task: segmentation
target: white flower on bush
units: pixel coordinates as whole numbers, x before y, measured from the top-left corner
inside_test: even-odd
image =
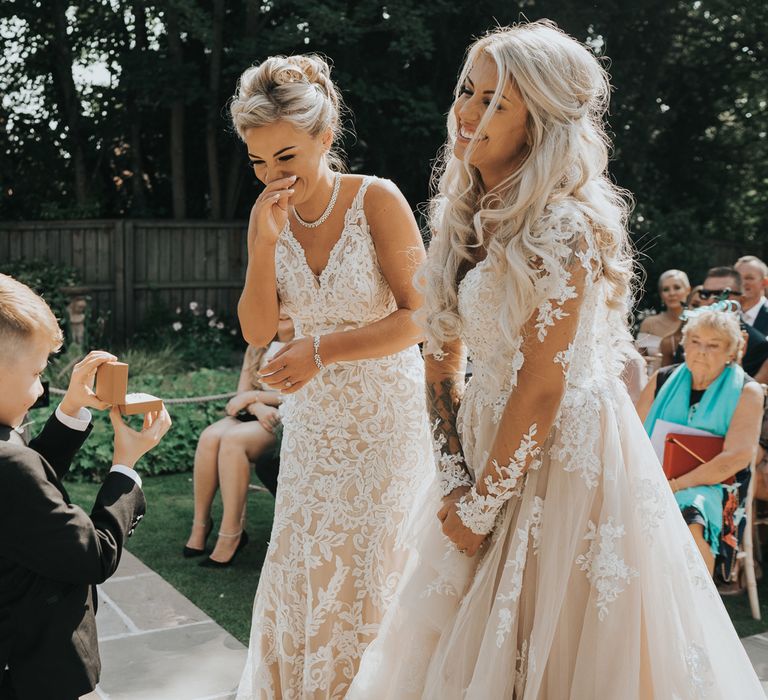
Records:
[[[197,311],[199,305],[198,304],[196,301],[192,301],[189,303],[189,307],[192,312]]]
[[[217,323],[216,324],[216,328],[220,330],[224,328],[224,324],[223,322],[219,322]]]
[[[175,313],[178,315],[180,315],[182,310],[181,307],[176,307]]]
[[[216,321],[212,319],[208,323],[209,327],[211,327],[212,328],[216,326]]]
[[[182,323],[177,321],[172,324],[172,327],[174,331],[178,332],[183,327]]]
[[[231,335],[235,336],[237,333],[236,329],[231,329],[230,332]]]
[[[213,317],[215,313],[212,309],[208,308],[206,312],[206,316],[209,318]]]

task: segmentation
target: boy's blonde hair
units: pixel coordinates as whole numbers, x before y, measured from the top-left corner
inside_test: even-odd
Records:
[[[63,341],[63,334],[53,313],[45,300],[26,285],[5,274],[0,274],[0,360],[7,361],[17,352],[24,352],[20,346],[36,337],[48,341],[52,352],[59,351]]]

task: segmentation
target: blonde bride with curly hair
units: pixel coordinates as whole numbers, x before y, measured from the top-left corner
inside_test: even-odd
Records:
[[[426,334],[427,382],[439,450],[439,477],[426,489],[410,520],[411,555],[403,582],[375,642],[368,647],[348,698],[451,700],[526,699],[763,698],[762,689],[679,511],[658,461],[621,380],[634,264],[626,226],[630,200],[607,176],[609,143],[603,125],[610,92],[609,76],[591,51],[546,20],[492,31],[471,46],[457,86],[431,210],[432,243],[419,276],[426,300],[418,315]],[[465,352],[472,359],[473,377],[464,385]]]
[[[405,557],[400,545],[405,516],[435,471],[425,402],[424,365],[416,344],[422,335],[412,316],[422,301],[411,280],[425,253],[418,228],[408,203],[393,183],[375,177],[342,173],[342,163],[335,147],[340,129],[341,99],[325,60],[315,55],[272,57],[242,73],[231,107],[233,122],[248,151],[255,175],[266,186],[253,205],[248,232],[248,269],[238,311],[245,340],[258,347],[275,336],[280,312],[293,319],[296,335],[261,371],[262,380],[285,395],[281,408],[283,432],[273,528],[255,599],[248,657],[237,698],[329,699],[345,697],[365,646],[371,641],[398,585]],[[219,533],[239,543],[242,533]]]

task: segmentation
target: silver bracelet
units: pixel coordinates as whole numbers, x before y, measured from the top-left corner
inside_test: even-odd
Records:
[[[327,369],[326,368],[319,354],[320,335],[315,335],[313,339],[314,357],[314,361],[319,370]]]

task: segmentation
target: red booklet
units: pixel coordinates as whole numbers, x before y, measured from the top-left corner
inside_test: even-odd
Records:
[[[711,460],[723,451],[724,443],[724,437],[691,435],[674,433],[668,433],[665,439],[663,462],[663,471],[668,479],[678,478],[691,471],[697,467]],[[734,479],[732,477],[724,483],[733,483]]]

